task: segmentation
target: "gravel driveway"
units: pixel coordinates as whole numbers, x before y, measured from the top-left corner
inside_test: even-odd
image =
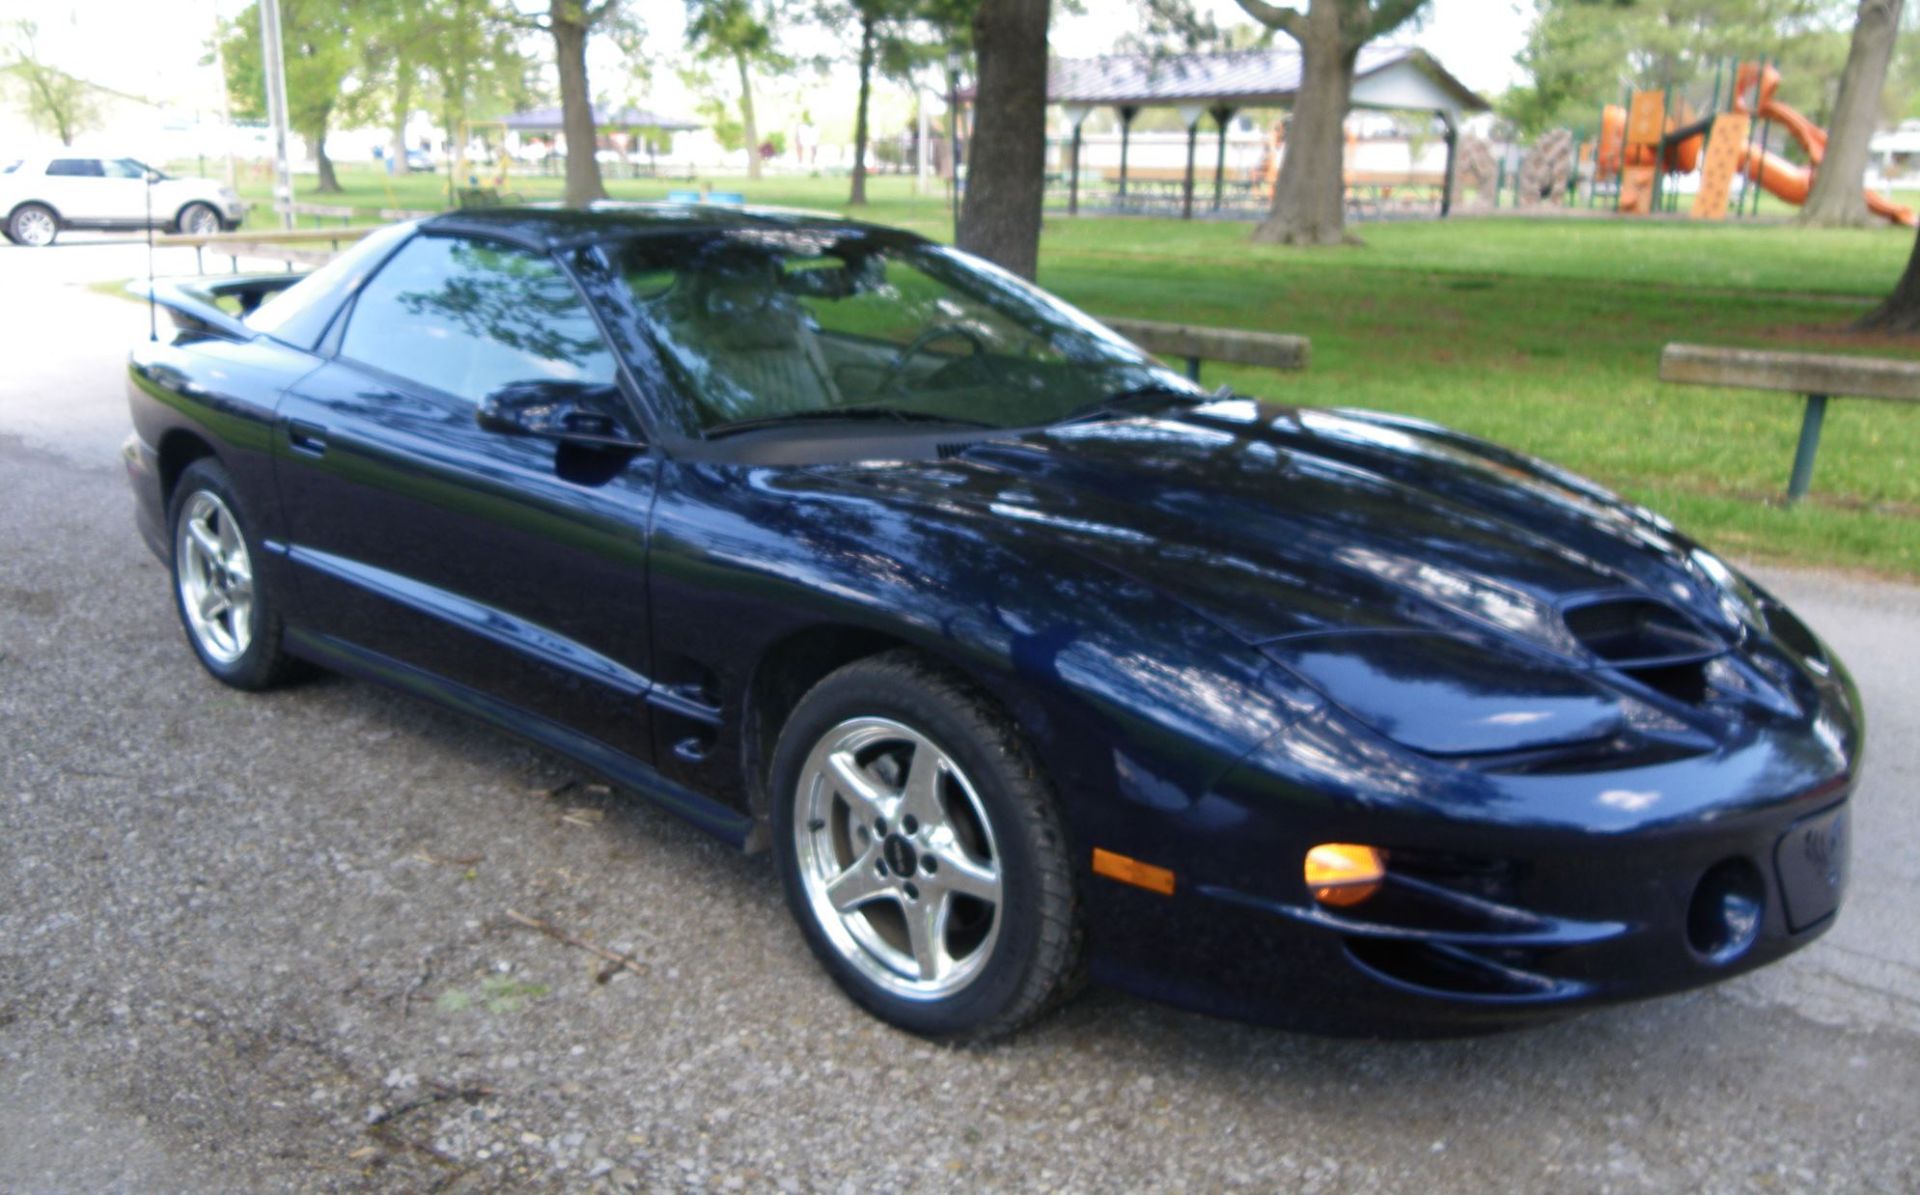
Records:
[[[1095,991],[1021,1038],[986,1050],[938,1049],[881,1026],[840,997],[792,930],[765,860],[744,860],[555,759],[373,686],[331,678],[261,698],[227,692],[195,666],[172,615],[163,571],[139,543],[113,450],[124,430],[120,346],[145,332],[145,311],[73,284],[138,271],[137,248],[0,249],[0,324],[27,361],[0,382],[0,1190],[948,1189],[1419,1191],[1920,1190],[1920,699],[1920,590],[1816,574],[1767,575],[1855,665],[1874,718],[1868,777],[1857,798],[1854,888],[1838,928],[1779,966],[1719,987],[1519,1033],[1463,1041],[1389,1044],[1324,1040],[1214,1021]]]

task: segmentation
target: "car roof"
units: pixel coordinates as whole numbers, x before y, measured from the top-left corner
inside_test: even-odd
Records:
[[[727,231],[788,231],[866,234],[891,239],[919,241],[917,234],[849,219],[833,213],[774,207],[672,202],[620,203],[602,201],[584,209],[542,205],[464,209],[427,218],[419,226],[425,230],[488,236],[536,249],[561,249],[581,244],[640,235],[693,234]]]

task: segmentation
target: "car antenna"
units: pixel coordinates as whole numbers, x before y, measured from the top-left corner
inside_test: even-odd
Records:
[[[149,310],[150,341],[157,342],[157,314],[154,287],[155,266],[154,261],[154,237],[152,199],[153,169],[142,163],[146,209],[147,279],[147,294]]]

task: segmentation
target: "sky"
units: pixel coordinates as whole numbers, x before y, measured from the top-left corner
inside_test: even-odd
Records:
[[[71,73],[133,94],[212,106],[217,86],[212,68],[199,65],[216,15],[230,15],[243,9],[246,0],[72,0],[63,3],[28,0],[0,0],[0,26],[24,16],[38,21],[43,54]],[[1420,25],[1391,39],[1423,46],[1472,88],[1491,98],[1524,76],[1512,59],[1523,43],[1533,0],[1432,0]],[[1105,52],[1120,33],[1139,27],[1139,10],[1133,0],[1083,0],[1084,13],[1057,17],[1050,40],[1056,55],[1077,57]],[[681,46],[684,5],[680,0],[632,0],[650,23],[649,45],[659,50]],[[657,68],[642,97],[663,110],[689,110],[696,101],[671,66]],[[589,68],[596,91],[622,85],[616,51],[598,44]],[[793,94],[844,96],[843,79],[810,80]],[[1231,0],[1196,0],[1224,23],[1245,19]],[[808,53],[835,49],[830,42]]]

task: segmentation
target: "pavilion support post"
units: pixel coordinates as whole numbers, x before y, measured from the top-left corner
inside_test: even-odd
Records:
[[[1080,159],[1082,132],[1080,124],[1074,123],[1072,132],[1069,173],[1069,215],[1077,215]]]
[[[1079,104],[1063,104],[1063,112],[1072,127],[1069,169],[1069,215],[1078,215],[1078,196],[1083,124],[1092,111],[1091,107]]]
[[[1216,167],[1213,186],[1212,211],[1221,211],[1223,201],[1223,191],[1229,126],[1236,110],[1225,104],[1213,107],[1210,112],[1216,123],[1218,132]]]
[[[1455,195],[1457,155],[1459,135],[1457,122],[1453,113],[1449,111],[1442,111],[1439,115],[1445,130],[1446,157],[1440,209],[1440,214],[1443,219],[1450,215]],[[1498,193],[1496,188],[1496,202]]]
[[[1187,142],[1182,204],[1182,220],[1192,220],[1198,124],[1203,110],[1193,106],[1181,106],[1179,113],[1187,127]]]
[[[1120,163],[1118,181],[1118,205],[1123,211],[1126,204],[1128,173],[1128,159],[1130,132],[1131,125],[1140,111],[1139,107],[1134,105],[1121,105],[1117,107],[1121,128]]]

